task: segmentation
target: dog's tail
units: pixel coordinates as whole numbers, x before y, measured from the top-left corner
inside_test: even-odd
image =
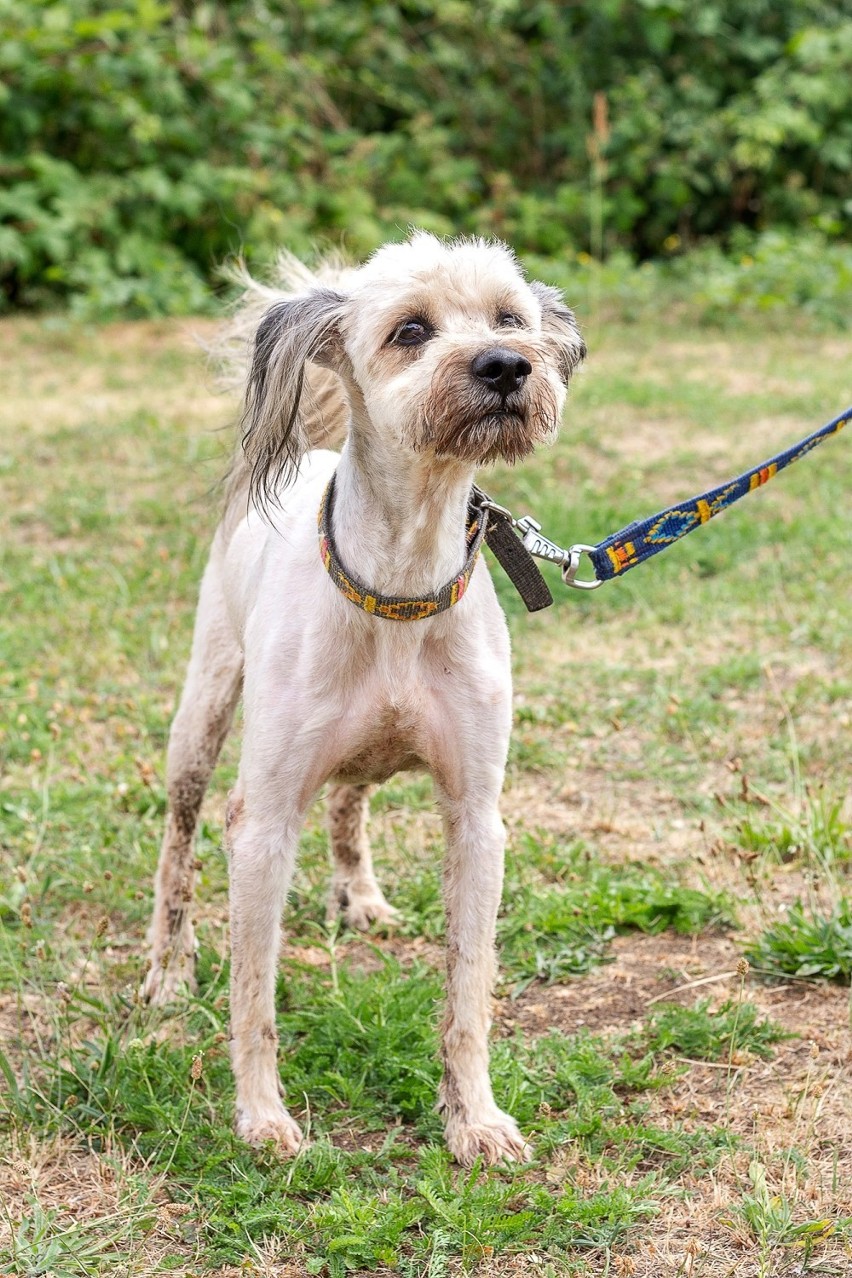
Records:
[[[220,385],[244,397],[248,386],[256,335],[262,319],[274,305],[318,287],[336,288],[344,283],[351,269],[340,259],[328,256],[313,270],[288,253],[282,253],[277,259],[268,284],[260,283],[251,276],[243,262],[238,262],[227,269],[227,276],[241,291],[229,322],[212,345],[210,351]],[[350,413],[348,400],[341,381],[334,372],[309,361],[305,366],[305,383],[299,406],[302,433],[308,448],[339,448],[348,434]],[[227,540],[246,512],[250,493],[251,471],[239,440],[226,479],[223,531]]]

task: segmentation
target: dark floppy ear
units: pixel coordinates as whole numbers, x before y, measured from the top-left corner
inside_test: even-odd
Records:
[[[295,478],[300,460],[307,446],[300,411],[305,385],[305,365],[308,360],[334,368],[342,355],[342,339],[339,327],[345,298],[332,290],[318,288],[304,295],[278,302],[265,313],[256,331],[251,367],[246,388],[242,444],[251,469],[250,497],[261,508],[276,500],[277,491]]]
[[[542,330],[551,343],[555,353],[561,378],[566,384],[587,353],[587,349],[579,331],[573,311],[568,307],[560,290],[535,280],[529,286],[539,302],[542,312]]]

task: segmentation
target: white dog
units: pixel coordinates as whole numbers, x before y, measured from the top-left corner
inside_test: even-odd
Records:
[[[328,269],[313,277],[291,260],[282,265],[282,292],[250,286],[240,336],[254,340],[246,390],[243,446],[203,580],[187,679],[170,738],[168,761],[169,814],[158,870],[146,997],[161,1004],[192,979],[194,939],[189,913],[195,870],[193,840],[201,800],[242,691],[245,725],[239,777],[228,807],[232,959],[231,1034],[238,1134],[253,1144],[273,1140],[283,1155],[298,1152],[303,1134],[283,1104],[278,1069],[274,993],[281,915],[305,813],[320,787],[329,782],[330,835],[334,864],[332,903],[355,928],[394,915],[374,877],[366,835],[368,787],[405,768],[430,771],[444,820],[447,989],[439,1102],[449,1148],[462,1164],[528,1156],[530,1150],[512,1118],[496,1107],[489,1079],[488,1052],[495,926],[503,878],[504,832],[499,810],[512,710],[509,638],[488,571],[478,555],[487,515],[468,513],[475,467],[500,457],[514,462],[556,435],[569,379],[586,352],[572,315],[555,289],[526,281],[508,248],[474,239],[445,243],[419,232],[402,244],[384,247],[357,271]],[[315,447],[348,429],[341,454]]]

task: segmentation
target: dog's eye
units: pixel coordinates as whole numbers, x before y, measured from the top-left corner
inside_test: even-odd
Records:
[[[399,326],[394,332],[390,340],[394,344],[405,347],[416,346],[424,343],[430,339],[433,334],[431,326],[424,319],[409,319]]]
[[[498,327],[520,328],[524,327],[524,323],[521,317],[514,313],[506,311],[502,312],[498,315]]]

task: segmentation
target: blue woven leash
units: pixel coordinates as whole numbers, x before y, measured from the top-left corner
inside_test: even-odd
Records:
[[[595,545],[577,544],[566,550],[541,535],[539,524],[528,515],[514,521],[507,511],[486,500],[484,504],[504,517],[508,517],[523,536],[523,544],[532,555],[561,565],[564,584],[580,589],[595,589],[605,581],[625,573],[696,529],[744,496],[765,484],[780,471],[812,450],[825,440],[839,433],[852,418],[852,407],[793,446],[733,479],[698,496],[668,508],[646,519],[635,521]],[[595,572],[595,580],[576,580],[582,554],[587,554]]]

